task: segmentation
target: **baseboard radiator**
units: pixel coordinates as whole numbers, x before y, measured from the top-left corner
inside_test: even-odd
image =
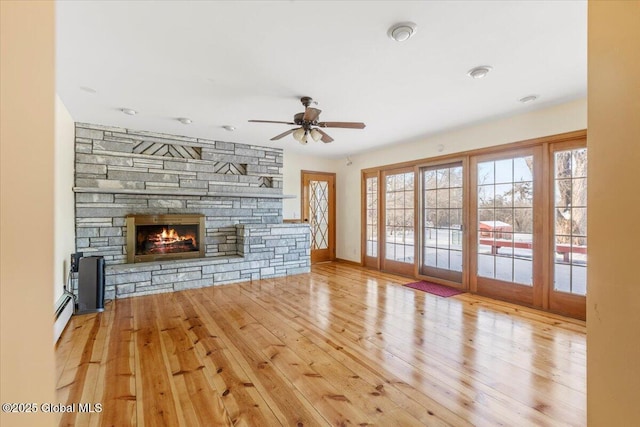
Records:
[[[54,315],[53,342],[55,346],[56,341],[57,342],[74,312],[74,302],[73,298],[69,295],[65,293],[62,298],[60,303],[57,308]]]

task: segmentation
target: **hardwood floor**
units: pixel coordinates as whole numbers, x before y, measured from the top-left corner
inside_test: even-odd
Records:
[[[400,286],[410,280],[342,263],[314,265],[310,274],[119,300],[109,303],[105,313],[73,316],[56,348],[58,401],[65,403],[102,403],[102,412],[68,412],[59,414],[61,426],[209,426],[224,425],[257,426],[371,425],[390,426],[533,426],[586,425],[586,336],[583,322],[466,294],[443,298]]]

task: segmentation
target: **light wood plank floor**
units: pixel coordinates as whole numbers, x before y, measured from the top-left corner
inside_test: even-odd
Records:
[[[60,424],[79,426],[210,426],[223,425],[256,426],[374,425],[385,426],[535,426],[586,425],[586,340],[585,323],[467,294],[443,298],[400,286],[410,280],[341,263],[316,264],[310,274],[119,300],[109,303],[104,313],[74,316],[56,347],[58,402],[102,403],[102,413],[60,413]]]

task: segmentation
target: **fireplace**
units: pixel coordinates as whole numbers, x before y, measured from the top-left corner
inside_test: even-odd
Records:
[[[203,215],[188,214],[186,215],[130,215],[126,217],[127,235],[127,257],[129,263],[146,262],[160,260],[182,259],[204,257],[205,251],[204,237],[205,233],[205,223]]]

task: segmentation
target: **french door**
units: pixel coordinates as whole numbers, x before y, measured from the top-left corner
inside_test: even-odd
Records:
[[[335,242],[336,238],[335,223],[336,210],[335,205],[335,173],[329,173],[302,171],[302,188],[301,209],[304,221],[309,223],[311,235],[311,263],[323,262],[335,259]]]
[[[420,218],[421,228],[420,262],[419,273],[425,277],[445,280],[447,284],[462,287],[463,281],[464,249],[465,245],[464,230],[465,219],[464,204],[464,187],[465,177],[462,160],[456,162],[423,167],[420,171],[421,181],[421,214]]]
[[[571,143],[555,144],[551,149],[550,158],[552,174],[551,179],[552,208],[553,212],[551,229],[552,233],[551,249],[552,263],[549,298],[549,309],[563,312],[579,318],[586,318],[586,303],[587,281],[586,273],[587,263],[587,148],[580,144]]]
[[[473,193],[471,199],[470,219],[471,255],[470,288],[473,292],[532,306],[541,306],[542,300],[543,245],[542,241],[543,209],[534,207],[542,204],[542,176],[541,146],[515,151],[471,157],[471,186]]]
[[[381,177],[384,194],[382,201],[382,212],[381,266],[382,270],[408,276],[413,276],[416,255],[415,210],[415,173],[414,168],[404,168],[383,172]]]
[[[362,262],[368,267],[440,283],[503,300],[584,319],[586,310],[587,226],[587,153],[585,132],[573,132],[520,143],[412,162],[364,170],[362,176]]]

